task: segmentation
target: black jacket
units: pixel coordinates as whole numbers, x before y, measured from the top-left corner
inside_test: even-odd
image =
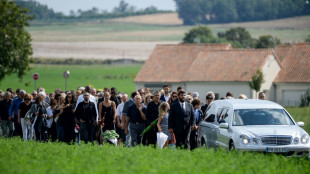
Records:
[[[191,128],[191,126],[194,126],[195,124],[195,120],[194,109],[192,105],[190,103],[186,102],[185,103],[186,110],[185,114],[183,110],[181,107],[179,102],[176,102],[171,105],[168,121],[168,129],[173,129],[175,133],[177,133],[190,132]]]
[[[88,123],[95,123],[97,118],[95,117],[97,117],[95,105],[93,102],[89,102],[89,109],[86,109],[84,100],[83,102],[80,102],[77,107],[75,113],[75,118],[78,120],[83,119],[81,120],[85,120]]]

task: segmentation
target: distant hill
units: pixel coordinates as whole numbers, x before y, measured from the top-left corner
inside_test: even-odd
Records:
[[[310,16],[302,16],[300,17],[294,17],[282,19],[262,21],[250,22],[229,23],[225,24],[209,24],[210,27],[222,28],[243,27],[249,29],[261,29],[284,30],[297,30],[310,29]],[[108,21],[114,22],[118,22],[133,23],[141,24],[164,25],[182,25],[183,23],[182,19],[178,18],[178,14],[176,13],[163,13],[159,14],[146,15],[127,17],[112,19]]]

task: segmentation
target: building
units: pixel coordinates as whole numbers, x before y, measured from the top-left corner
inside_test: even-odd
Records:
[[[137,75],[134,81],[137,89],[149,87],[152,91],[162,89],[162,84],[170,84],[173,91],[179,86],[183,86],[186,91],[192,92],[197,91],[203,100],[208,91],[212,91],[216,94],[216,98],[225,97],[227,91],[231,91],[237,98],[239,94],[244,94],[251,98],[257,98],[256,92],[249,87],[249,83],[253,74],[259,69],[263,72],[265,80],[260,90],[265,92],[268,99],[289,106],[295,106],[299,105],[300,95],[306,92],[307,88],[310,88],[310,52],[310,44],[305,43],[303,44],[296,44],[289,46],[280,46],[273,49],[232,49],[231,45],[223,44],[201,44],[158,45]]]

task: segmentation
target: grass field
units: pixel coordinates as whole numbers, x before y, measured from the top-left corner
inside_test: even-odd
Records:
[[[13,75],[4,79],[0,84],[0,89],[4,91],[9,87],[14,89],[21,88],[25,90],[30,93],[34,88],[34,81],[31,76],[35,73],[39,73],[39,80],[37,80],[37,87],[45,87],[47,92],[53,92],[57,88],[65,89],[65,80],[63,77],[63,72],[68,70],[70,71],[70,75],[67,81],[67,90],[72,89],[76,90],[80,86],[85,86],[89,84],[98,89],[102,89],[105,87],[117,87],[118,91],[121,91],[127,93],[131,93],[135,88],[133,80],[140,69],[142,65],[90,65],[92,66],[84,65],[72,65],[68,66],[64,65],[31,65],[32,69],[25,77],[24,75],[23,81],[19,81],[16,75]]]
[[[296,122],[301,121],[305,123],[305,126],[302,128],[305,130],[310,134],[310,107],[306,107],[302,108],[295,107],[293,108],[286,108],[286,109],[294,119]]]
[[[176,13],[169,13],[167,14],[160,14],[139,16],[115,19],[111,20],[101,20],[82,22],[47,23],[43,25],[35,24],[28,28],[28,30],[31,34],[33,39],[35,42],[50,41],[54,42],[65,41],[73,42],[80,41],[182,41],[183,35],[195,26],[182,26],[182,21],[178,18]],[[277,20],[239,23],[221,24],[214,24],[208,25],[215,35],[220,31],[224,31],[234,27],[245,27],[255,39],[262,35],[270,34],[279,38],[284,42],[299,42],[304,40],[310,33],[310,16],[304,16],[302,17],[297,17]]]
[[[165,149],[163,150],[146,147],[138,147],[132,148],[114,147],[107,145],[100,146],[94,145],[69,145],[58,143],[37,143],[33,141],[28,142],[24,142],[18,139],[0,139],[0,173],[6,174],[9,173],[43,173],[57,174],[74,173],[119,173],[134,174],[141,173],[156,174],[161,173],[165,174],[169,173],[186,174],[200,174],[205,173],[222,174],[226,173],[251,174],[259,173],[270,174],[301,174],[310,173],[310,159],[305,157],[301,158],[294,157],[290,158],[272,154],[244,153],[227,152],[223,150],[216,150],[198,149],[191,152],[180,150]]]

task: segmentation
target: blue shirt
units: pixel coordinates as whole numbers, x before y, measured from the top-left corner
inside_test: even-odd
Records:
[[[139,110],[136,106],[135,104],[134,104],[130,106],[128,110],[128,115],[126,116],[130,117],[130,121],[128,122],[133,123],[138,123],[140,124],[145,122],[142,118]],[[144,109],[143,107],[142,111],[145,115],[145,107]]]
[[[198,122],[200,113],[199,114],[199,109],[197,109],[195,110],[196,122]]]
[[[15,121],[16,120],[18,119],[18,115],[19,105],[24,101],[19,99],[21,98],[17,97],[15,98],[14,99],[10,107],[9,112],[9,117],[15,116],[14,117]],[[14,116],[13,114],[14,112]]]

